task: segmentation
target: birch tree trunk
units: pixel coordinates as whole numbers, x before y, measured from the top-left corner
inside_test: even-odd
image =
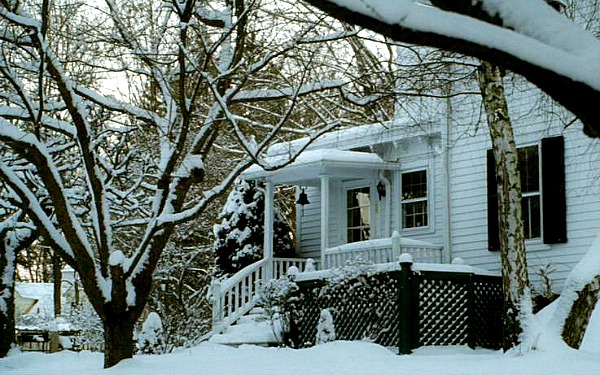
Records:
[[[529,285],[524,242],[524,231],[521,208],[521,184],[518,166],[518,155],[508,111],[503,84],[503,73],[501,68],[488,62],[482,61],[478,73],[479,84],[488,122],[495,163],[498,199],[499,228],[504,298],[503,339],[503,347],[505,351],[520,343],[519,336],[522,331],[520,317],[525,313],[522,302],[524,298],[530,298],[528,291]]]

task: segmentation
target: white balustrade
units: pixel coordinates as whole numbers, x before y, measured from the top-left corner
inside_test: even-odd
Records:
[[[214,280],[211,286],[210,299],[212,304],[213,322],[213,332],[218,333],[223,330],[249,311],[255,306],[257,296],[261,287],[267,281],[264,280],[265,272],[268,263],[268,259],[263,259],[244,268],[226,280]],[[272,258],[273,273],[275,278],[284,276],[289,268],[294,266],[299,269],[303,269],[307,259],[294,258]]]
[[[403,253],[407,253],[411,254],[415,262],[430,263],[441,263],[442,259],[442,247],[421,241],[400,238],[400,236],[396,234],[390,238],[363,241],[343,245],[327,249],[325,252],[324,268],[333,268],[342,266],[349,261],[359,258],[370,261],[374,263],[385,263],[397,261],[399,256]]]

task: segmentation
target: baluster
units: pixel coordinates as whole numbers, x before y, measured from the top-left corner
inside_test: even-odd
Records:
[[[247,276],[243,278],[241,283],[242,285],[241,297],[242,305],[244,305],[248,302],[247,299],[247,292],[248,276]]]
[[[235,297],[234,295],[235,301],[235,309],[236,311],[240,309],[242,305],[240,304],[242,303],[241,298],[240,292],[241,282],[239,283],[237,283],[235,287]]]
[[[233,300],[232,291],[230,288],[227,292],[227,313],[228,311],[227,317],[230,317],[232,314],[232,308]]]
[[[211,286],[212,301],[213,322],[213,326],[217,326],[221,322],[223,318],[223,299],[221,287],[221,281],[215,280]]]

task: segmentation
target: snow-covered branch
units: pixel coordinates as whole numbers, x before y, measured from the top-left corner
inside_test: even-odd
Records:
[[[393,40],[445,49],[473,56],[498,64],[524,76],[580,118],[585,125],[584,130],[589,136],[600,137],[600,113],[586,103],[600,101],[600,46],[600,41],[560,15],[542,0],[482,0],[475,2],[468,0],[456,2],[463,13],[477,5],[481,5],[487,16],[497,17],[501,26],[467,15],[420,4],[409,0],[384,1],[372,0],[304,0],[312,5],[339,19],[371,29]]]

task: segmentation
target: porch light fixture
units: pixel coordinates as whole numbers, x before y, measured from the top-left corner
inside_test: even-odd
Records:
[[[296,203],[297,204],[302,206],[302,215],[304,212],[304,205],[308,204],[310,203],[308,199],[307,195],[305,191],[305,187],[302,187]]]
[[[376,186],[378,195],[380,200],[386,197],[386,188],[384,184],[380,181],[379,182]]]

